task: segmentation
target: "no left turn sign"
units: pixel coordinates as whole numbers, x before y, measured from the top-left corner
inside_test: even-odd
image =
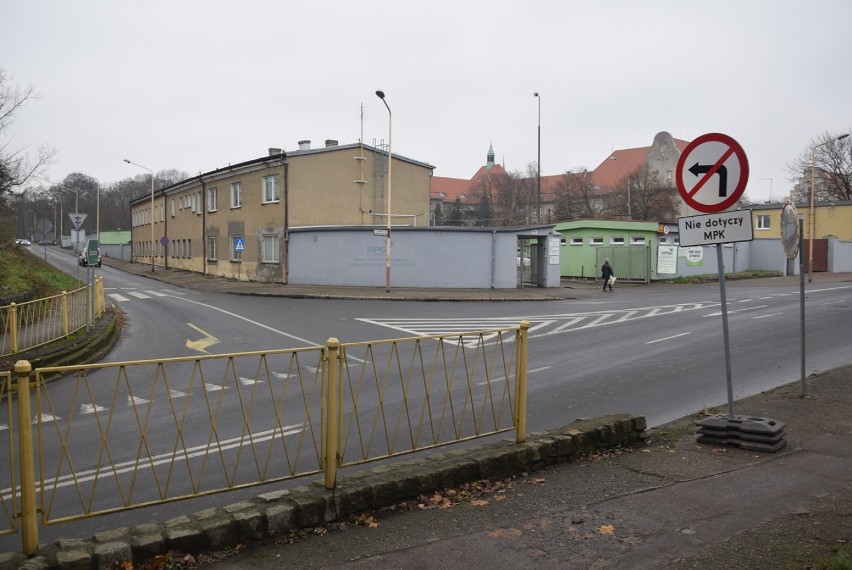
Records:
[[[707,213],[714,213],[723,211],[735,204],[744,193],[748,178],[749,171],[747,158],[741,146],[731,137],[718,133],[710,133],[698,137],[685,148],[679,159],[676,174],[676,183],[681,196],[687,204],[696,210]]]

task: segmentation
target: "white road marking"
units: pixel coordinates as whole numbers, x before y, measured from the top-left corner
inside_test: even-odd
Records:
[[[140,455],[144,462],[146,470],[152,467],[199,457],[209,453],[214,453],[265,442],[277,438],[281,438],[300,433],[304,427],[299,424],[291,425],[224,440],[194,447],[186,448],[185,452],[180,448],[174,453],[169,452],[151,456],[149,460],[148,456]],[[136,459],[115,464],[112,468],[103,467],[99,470],[90,469],[55,478],[52,482],[45,481],[52,488],[61,488],[95,480],[99,478],[111,478],[117,475],[132,472],[138,469],[139,463]],[[0,491],[3,500],[10,500],[12,489],[7,488]]]
[[[760,305],[741,309],[732,310],[728,311],[728,315],[729,314],[765,308],[769,305]],[[703,316],[703,318],[717,316],[721,316],[723,312],[715,312]]]
[[[685,336],[692,334],[688,332],[684,332],[686,333],[682,333],[675,335],[654,340],[645,342],[645,344],[652,344],[666,341]]]
[[[770,313],[770,314],[756,316],[751,318],[755,319],[760,319],[775,316],[784,314],[782,313]]]
[[[129,298],[123,296],[123,295],[116,293],[112,293],[107,296],[114,300],[118,302],[122,302],[129,301]]]
[[[137,292],[133,291],[129,291],[128,294],[136,298],[141,299],[150,299],[151,297],[142,293]]]

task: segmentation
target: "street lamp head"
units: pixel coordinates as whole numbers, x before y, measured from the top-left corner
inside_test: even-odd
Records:
[[[836,140],[842,140],[848,137],[849,137],[849,133],[847,133],[837,137]]]
[[[539,97],[539,93],[538,92],[534,92],[534,97]]]
[[[381,90],[377,90],[375,93],[379,98],[384,100],[385,96],[385,93]]]
[[[132,162],[130,160],[125,158],[124,160],[123,158],[123,161],[129,164]]]

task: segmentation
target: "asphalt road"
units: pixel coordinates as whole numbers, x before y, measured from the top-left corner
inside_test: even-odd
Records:
[[[457,330],[511,326],[523,319],[530,320],[528,422],[529,431],[568,424],[575,418],[621,411],[645,415],[651,427],[727,401],[719,285],[625,287],[587,299],[529,303],[442,303],[296,299],[236,296],[183,289],[104,267],[97,272],[104,276],[107,298],[125,312],[129,324],[119,344],[106,360],[117,361],[320,345],[333,336],[344,342],[404,337]],[[753,281],[727,283],[733,390],[736,399],[799,379],[801,367],[799,290],[788,285],[770,286]],[[837,283],[807,290],[807,374],[847,364],[852,331],[848,326],[852,284]],[[46,528],[40,535],[44,543],[59,537],[87,536],[97,531],[154,519],[161,520],[216,504],[227,504],[263,491],[258,488]],[[103,462],[93,444],[88,455],[74,457],[78,469]],[[50,387],[57,402],[76,402],[69,385]],[[74,275],[75,262],[65,254],[51,252],[50,260]],[[157,440],[157,421],[173,422],[168,413],[151,417],[152,446],[166,444]],[[189,433],[194,443],[206,443],[207,435]],[[225,409],[223,423],[239,421]],[[79,418],[93,436],[98,432]],[[0,548],[6,548],[8,539],[0,539]]]

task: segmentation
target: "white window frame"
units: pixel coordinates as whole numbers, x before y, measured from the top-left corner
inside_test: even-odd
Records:
[[[276,174],[274,175],[263,176],[262,181],[262,204],[279,203],[279,183],[278,185],[279,176]]]
[[[646,245],[646,240],[644,236],[632,236],[631,239],[631,245]]]
[[[572,237],[570,240],[570,246],[582,246],[584,242],[583,238],[581,237]]]
[[[589,237],[589,245],[592,246],[600,246],[604,245],[604,238],[602,237]]]
[[[218,261],[218,236],[207,236],[207,261]]]
[[[621,246],[625,245],[625,238],[622,236],[611,236],[610,239],[610,245],[613,246]]]
[[[280,237],[277,233],[270,234],[261,234],[261,263],[279,263]]]
[[[208,212],[216,212],[218,204],[218,189],[214,187],[209,189],[207,198],[208,204]]]
[[[237,182],[230,185],[230,205],[231,209],[241,208],[242,204],[241,183]]]
[[[171,200],[171,217],[174,218],[176,214],[175,213],[176,211],[175,200],[173,197]]]
[[[761,214],[756,216],[757,220],[756,229],[759,230],[771,230],[771,219],[770,215],[766,214]]]

